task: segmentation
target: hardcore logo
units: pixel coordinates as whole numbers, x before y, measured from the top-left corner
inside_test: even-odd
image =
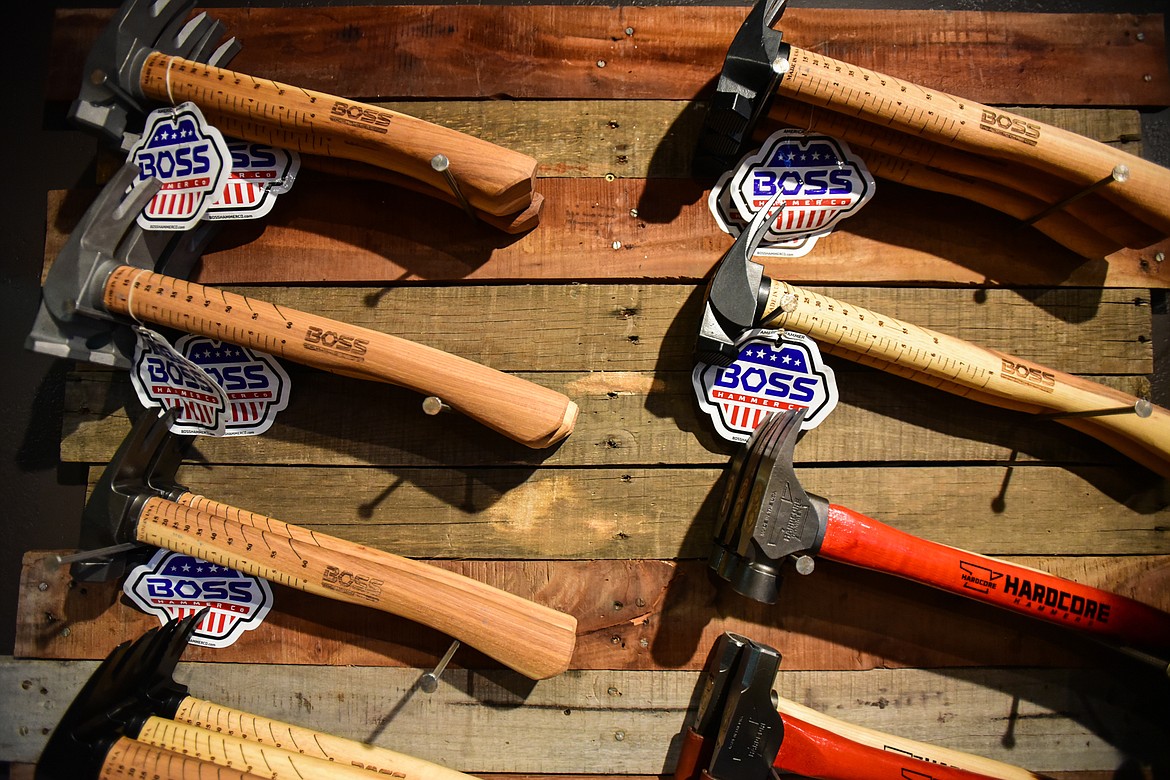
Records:
[[[207,607],[209,611],[197,627],[191,639],[192,644],[213,647],[227,647],[234,643],[243,632],[257,628],[271,609],[272,593],[266,581],[190,556],[166,550],[159,550],[148,563],[131,571],[123,586],[124,593],[144,611],[158,615],[162,623],[192,615]]]
[[[837,403],[838,395],[833,370],[822,363],[817,345],[801,333],[758,330],[749,332],[739,343],[739,356],[727,368],[699,363],[693,372],[693,384],[701,408],[710,415],[719,434],[728,441],[745,442],[758,425],[772,412],[802,408],[808,409],[802,428],[814,428],[830,413]]]
[[[1112,605],[1066,591],[1060,588],[1032,582],[1025,577],[998,572],[984,565],[960,561],[961,576],[963,587],[984,594],[996,591],[1013,598],[1014,604],[1061,617],[1072,622],[1090,621],[1103,624],[1109,621]]]
[[[750,222],[755,213],[775,194],[782,195],[783,208],[770,227],[758,253],[767,255],[800,256],[810,251],[817,238],[826,234],[841,220],[856,213],[874,195],[875,183],[862,160],[852,154],[847,144],[828,136],[807,134],[799,130],[786,129],[773,134],[758,151],[744,158],[732,173],[724,177],[712,191],[709,204],[721,228],[737,236]]]
[[[270,428],[278,412],[287,407],[290,393],[290,379],[283,367],[271,356],[236,345],[200,336],[188,335],[179,339],[175,346],[185,357],[208,373],[226,393],[230,409],[224,427],[223,436],[253,435],[262,433]]]

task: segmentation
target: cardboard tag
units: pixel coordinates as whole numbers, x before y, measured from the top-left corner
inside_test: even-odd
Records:
[[[186,335],[176,341],[175,348],[187,359],[207,373],[225,392],[229,410],[222,435],[228,437],[261,434],[270,428],[278,413],[287,407],[291,390],[291,382],[287,373],[276,359],[269,355],[237,345],[214,340],[204,336]]]
[[[230,403],[227,394],[208,373],[173,348],[162,335],[139,325],[136,330],[138,336],[131,373],[131,381],[141,403],[147,407],[155,406],[176,410],[177,415],[169,428],[178,435],[224,435]]]
[[[230,646],[245,632],[259,627],[271,609],[273,601],[271,587],[267,581],[187,555],[160,548],[147,563],[133,569],[123,582],[123,592],[137,606],[145,612],[156,615],[164,626],[169,620],[185,618],[207,607],[209,611],[197,627],[189,643],[218,649]]]
[[[256,219],[267,215],[274,206],[278,196],[290,191],[300,166],[300,158],[297,152],[229,138],[227,145],[230,153],[231,165],[230,176],[205,215],[206,220]]]
[[[177,106],[157,109],[149,114],[142,134],[130,150],[129,157],[139,168],[139,181],[158,178],[163,186],[136,220],[144,230],[190,230],[201,220],[226,182],[231,172],[230,156],[226,141],[220,132],[207,124],[196,104],[188,102]]]
[[[698,363],[691,376],[699,406],[711,417],[719,437],[731,442],[745,443],[752,432],[772,412],[801,408],[808,409],[801,429],[811,429],[820,424],[836,406],[839,396],[833,370],[823,363],[817,343],[803,334],[772,330],[753,330],[745,334],[737,344],[739,355],[732,365],[724,367]]]
[[[775,194],[782,193],[784,206],[772,222],[757,253],[770,256],[797,257],[809,254],[819,238],[829,233],[842,220],[857,213],[874,195],[875,182],[861,158],[853,154],[847,144],[832,137],[784,128],[770,136],[758,150],[745,156],[733,170],[724,174],[709,195],[708,205],[720,228],[736,237],[748,226],[756,213]]]

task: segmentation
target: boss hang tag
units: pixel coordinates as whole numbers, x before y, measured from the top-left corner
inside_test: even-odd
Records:
[[[833,370],[823,363],[818,347],[813,340],[800,333],[771,330],[751,330],[737,342],[738,356],[730,366],[724,367],[698,363],[691,376],[699,405],[711,418],[720,437],[730,442],[745,443],[752,432],[771,413],[799,408],[808,409],[801,429],[811,429],[820,424],[836,406],[839,397]]]
[[[256,219],[267,215],[273,207],[278,196],[290,191],[300,166],[300,158],[297,152],[229,138],[227,144],[230,153],[231,165],[230,176],[205,215],[206,220]]]
[[[142,134],[130,150],[129,158],[139,169],[138,181],[157,179],[161,182],[161,189],[138,217],[138,225],[146,230],[163,230],[180,231],[192,229],[204,216],[230,176],[231,170],[230,154],[225,140],[220,131],[208,124],[195,104],[188,102],[176,106],[157,109],[149,114]]]
[[[162,335],[140,325],[136,328],[137,340],[130,380],[143,406],[177,410],[176,415],[170,425],[170,430],[179,435],[224,435],[230,409],[229,396],[208,373],[173,348]]]
[[[863,160],[854,154],[846,143],[829,136],[792,129],[782,129],[770,136],[758,150],[745,156],[733,170],[724,174],[709,195],[708,205],[720,228],[736,237],[747,227],[756,213],[774,194],[783,194],[784,206],[770,226],[756,254],[770,256],[799,257],[809,253],[820,238],[830,233],[840,221],[857,213],[874,195],[875,183]]]
[[[149,562],[133,569],[124,580],[123,591],[134,604],[147,613],[156,615],[164,626],[169,620],[186,618],[204,609],[209,610],[196,628],[189,643],[208,647],[221,648],[230,646],[246,631],[258,628],[272,608],[273,596],[270,585],[264,580],[181,553],[160,548]]]
[[[226,395],[229,407],[223,435],[229,437],[261,434],[270,428],[278,412],[287,407],[292,384],[287,373],[273,356],[238,345],[217,341],[206,336],[186,335],[176,341],[175,348],[187,359],[202,369],[219,385]]]

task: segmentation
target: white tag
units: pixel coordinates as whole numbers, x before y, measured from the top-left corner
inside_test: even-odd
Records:
[[[175,347],[182,355],[205,371],[224,390],[229,406],[223,436],[231,437],[261,434],[270,428],[278,412],[287,407],[291,390],[291,382],[287,373],[273,356],[238,345],[216,341],[205,336],[185,335],[176,341]]]
[[[224,435],[230,400],[225,392],[207,372],[175,350],[161,335],[143,326],[136,326],[138,336],[130,378],[140,401],[146,407],[157,406],[167,409],[175,409],[177,414],[170,426],[171,431],[180,435]]]
[[[123,591],[134,604],[146,612],[158,616],[162,624],[193,615],[206,607],[209,611],[190,638],[190,644],[218,648],[229,647],[245,632],[259,627],[271,609],[273,601],[271,587],[267,581],[187,555],[160,548],[149,562],[132,570],[123,582]]]
[[[699,406],[711,417],[719,437],[731,442],[746,443],[752,431],[771,413],[799,408],[808,409],[801,427],[806,430],[818,426],[835,407],[839,398],[833,370],[823,363],[817,343],[803,334],[772,330],[754,330],[746,333],[737,344],[739,354],[732,366],[720,367],[698,362],[691,377]]]
[[[130,150],[129,157],[139,168],[139,181],[157,179],[162,182],[162,188],[138,217],[137,224],[145,230],[190,230],[201,220],[226,182],[231,172],[230,156],[226,141],[218,130],[208,125],[196,104],[187,102],[177,106],[157,109],[148,115],[143,133]]]
[[[783,193],[785,206],[770,226],[757,253],[768,256],[798,257],[809,253],[819,238],[829,233],[842,220],[857,213],[874,195],[875,182],[861,158],[853,154],[846,143],[828,136],[783,128],[770,136],[758,150],[745,156],[734,169],[723,175],[709,195],[708,205],[720,228],[736,237],[746,228],[757,211],[777,192]]]
[[[208,220],[256,219],[267,215],[274,205],[278,196],[290,190],[300,167],[300,158],[297,152],[229,138],[227,145],[230,152],[231,166],[230,176],[204,217]]]

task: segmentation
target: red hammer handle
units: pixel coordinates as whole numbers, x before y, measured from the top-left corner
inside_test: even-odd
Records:
[[[783,740],[772,766],[785,773],[822,780],[887,780],[891,778],[918,778],[934,780],[970,780],[993,778],[1000,780],[1025,780],[1039,776],[1017,767],[886,735],[874,740],[875,732],[828,718],[817,718],[838,731],[804,720],[784,711],[782,702],[781,713],[784,726]],[[945,754],[946,763],[940,763],[933,753]]]
[[[1170,648],[1170,615],[1138,601],[1036,570],[924,540],[837,505],[830,504],[821,557],[904,578],[1048,622],[1073,628],[1112,643],[1152,650]]]

